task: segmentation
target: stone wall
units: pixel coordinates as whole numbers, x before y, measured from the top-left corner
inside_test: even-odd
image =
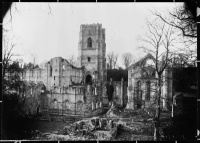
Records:
[[[36,83],[41,82],[46,86],[45,98],[43,99],[46,104],[47,101],[48,105],[47,106],[49,113],[56,114],[68,114],[68,110],[70,114],[75,114],[78,112],[86,112],[89,116],[90,112],[94,113],[98,112],[95,110],[101,111],[98,109],[102,108],[102,94],[104,89],[102,84],[106,81],[106,57],[105,30],[101,24],[92,24],[88,25],[80,25],[79,42],[79,47],[78,60],[80,61],[79,68],[74,66],[70,64],[67,60],[60,57],[56,57],[47,62],[44,69],[36,68],[38,69],[24,69],[23,76],[23,80]]]
[[[106,29],[102,28],[102,24],[93,24],[87,25],[89,24],[84,25],[84,24],[80,26],[79,41],[79,48],[78,59],[80,63],[80,66],[84,66],[86,70],[85,75],[86,77],[88,74],[92,76],[94,80],[97,80],[102,82],[106,81],[106,53],[105,34],[105,30]],[[90,42],[87,42],[91,40],[91,44],[88,43]]]
[[[83,73],[83,69],[81,68],[77,68],[73,66],[66,60],[60,57],[57,57],[52,59],[45,65],[47,66],[43,69],[38,68],[34,69],[24,69],[23,75],[23,79],[29,82],[30,81],[32,81],[36,83],[41,82],[43,82],[47,88],[47,90],[50,90],[55,87],[67,87],[73,83],[80,83],[84,81]]]
[[[112,83],[114,90],[112,98],[112,102],[116,102],[116,105],[119,107],[125,107],[127,103],[128,99],[127,89],[128,83],[128,82],[123,81],[123,78],[122,81],[116,81],[112,82]],[[106,85],[110,83],[108,82],[106,83],[105,84],[103,90],[103,106],[107,106],[109,105],[107,92]]]
[[[48,108],[48,112],[49,114],[66,115],[79,115],[83,116],[85,115],[89,116],[90,114],[99,113],[99,111],[102,111],[102,99],[100,95],[96,93],[98,93],[95,88],[90,85],[85,86],[75,86],[69,87],[61,91],[62,93],[56,93],[57,90],[56,89],[52,91],[53,92],[47,94]],[[98,111],[98,112],[96,111],[97,109]]]
[[[157,89],[158,87],[156,86],[158,77],[155,70],[155,66],[153,61],[154,57],[149,54],[134,64],[129,67],[128,72],[128,103],[127,108],[132,109],[141,108],[152,107],[153,103],[155,102]],[[169,67],[165,67],[167,68],[163,71],[162,78],[163,85],[161,88],[161,107],[164,109],[171,109],[172,97],[172,69]]]
[[[127,94],[127,87],[128,83],[123,81],[123,80],[121,81],[115,81],[114,84],[114,91],[113,102],[114,100],[117,104],[117,106],[124,107],[126,106],[128,97]]]

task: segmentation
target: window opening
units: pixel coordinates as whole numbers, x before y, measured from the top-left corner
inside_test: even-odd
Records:
[[[89,37],[87,41],[88,47],[88,48],[92,48],[92,39]]]
[[[50,76],[52,76],[52,66],[50,64]]]
[[[88,62],[90,62],[90,57],[88,57]]]

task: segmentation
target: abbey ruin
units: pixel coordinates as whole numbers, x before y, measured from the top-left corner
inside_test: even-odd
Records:
[[[23,73],[23,79],[29,82],[41,83],[45,86],[41,92],[41,97],[39,107],[42,109],[46,109],[50,114],[69,115],[92,116],[102,112],[103,110],[103,106],[108,106],[108,96],[106,86],[107,82],[106,61],[106,54],[105,31],[101,24],[93,24],[89,25],[81,25],[80,27],[78,53],[78,60],[79,64],[78,67],[73,66],[65,59],[61,57],[56,57],[47,62],[44,69],[37,68],[35,69],[26,69]],[[117,103],[118,106],[125,107],[128,109],[132,109],[143,108],[151,106],[156,98],[155,94],[156,74],[153,65],[147,66],[149,61],[153,60],[153,56],[149,54],[147,56],[129,67],[128,74],[128,83],[123,81],[113,82],[112,85],[114,88],[113,97],[113,101]],[[170,80],[164,76],[166,82],[163,86],[162,95],[167,97],[162,103],[164,108],[167,108],[167,99],[171,99],[172,95],[172,80]],[[166,69],[164,73],[171,77],[171,71]],[[30,95],[34,94],[34,88],[30,87]]]
[[[101,24],[93,24],[89,25],[80,25],[78,56],[79,63],[79,67],[75,67],[66,60],[61,57],[57,57],[53,58],[46,64],[45,69],[29,69],[24,71],[23,76],[24,80],[28,81],[32,81],[36,83],[41,82],[45,84],[46,90],[45,92],[46,96],[45,101],[46,105],[39,105],[44,108],[48,108],[49,112],[57,114],[76,114],[86,116],[91,114],[95,114],[102,111],[102,100],[103,84],[106,80],[106,60],[105,56],[106,52],[105,35],[105,30]]]
[[[155,66],[154,58],[151,54],[147,54],[146,56],[137,62],[131,65],[128,70],[128,90],[127,88],[128,94],[128,101],[127,108],[130,109],[146,108],[150,107],[155,106],[155,100],[157,97],[157,82],[158,77],[156,73]],[[171,69],[169,65],[164,71],[163,74],[162,78],[163,84],[161,90],[161,105],[160,105],[164,110],[169,109],[171,108],[172,100],[173,89],[172,86],[173,79],[172,78],[172,67]]]

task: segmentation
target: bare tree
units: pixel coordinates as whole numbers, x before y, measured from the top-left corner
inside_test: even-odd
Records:
[[[6,70],[11,62],[12,62],[11,58],[15,56],[18,56],[18,54],[14,54],[13,50],[16,45],[17,44],[12,43],[8,37],[7,39],[5,35],[3,35],[3,51],[2,55],[3,53],[2,61],[3,77],[5,76]]]
[[[175,39],[175,29],[173,26],[169,25],[166,24],[166,23],[159,19],[155,19],[153,22],[147,21],[148,31],[148,35],[147,33],[146,37],[142,38],[142,42],[143,41],[150,45],[149,46],[148,48],[142,47],[142,49],[149,53],[151,53],[155,59],[154,61],[155,63],[155,69],[157,77],[157,81],[156,88],[157,89],[156,94],[156,108],[155,119],[154,136],[154,140],[159,140],[160,138],[159,130],[160,124],[160,118],[161,106],[160,108],[161,100],[161,96],[162,98],[161,91],[162,87],[164,82],[162,76],[163,76],[163,72],[168,65],[169,61],[171,58],[170,49],[173,45],[173,43]]]
[[[189,3],[185,3],[175,8],[173,12],[169,12],[169,15],[175,19],[174,21],[168,21],[168,19],[167,19],[159,13],[158,12],[154,13],[159,17],[166,23],[180,30],[181,31],[183,36],[191,38],[197,38],[197,31],[196,14],[196,4],[193,2],[187,2]]]
[[[118,54],[117,54],[112,51],[113,52],[108,53],[107,56],[108,68],[111,69],[115,69],[116,67],[117,62],[118,58]]]
[[[130,53],[124,53],[122,56],[122,62],[126,69],[133,63],[133,55]]]
[[[183,4],[175,8],[173,12],[169,12],[170,19],[164,16],[160,13],[158,12],[154,12],[154,14],[164,22],[169,25],[179,30],[181,33],[178,38],[182,38],[181,41],[185,46],[180,48],[179,49],[178,47],[176,52],[174,52],[174,57],[176,57],[176,61],[178,59],[183,62],[184,67],[192,66],[196,66],[195,63],[197,59],[197,48],[196,44],[197,40],[197,29],[196,10],[196,2],[194,1],[189,1],[191,2],[186,2]]]

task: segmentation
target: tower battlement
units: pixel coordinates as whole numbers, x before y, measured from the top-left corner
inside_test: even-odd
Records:
[[[91,24],[84,24],[80,25],[79,42],[79,52],[78,57],[80,64],[80,66],[85,66],[86,71],[85,73],[85,77],[91,77],[90,79],[94,78],[95,80],[106,81],[106,60],[105,55],[106,55],[105,32],[105,28],[102,28],[102,24],[96,23],[98,24],[93,24],[95,23]]]
[[[102,28],[102,24],[96,23],[98,24],[93,24],[95,23],[91,24],[81,24],[80,28],[83,29],[85,28],[98,27]]]

